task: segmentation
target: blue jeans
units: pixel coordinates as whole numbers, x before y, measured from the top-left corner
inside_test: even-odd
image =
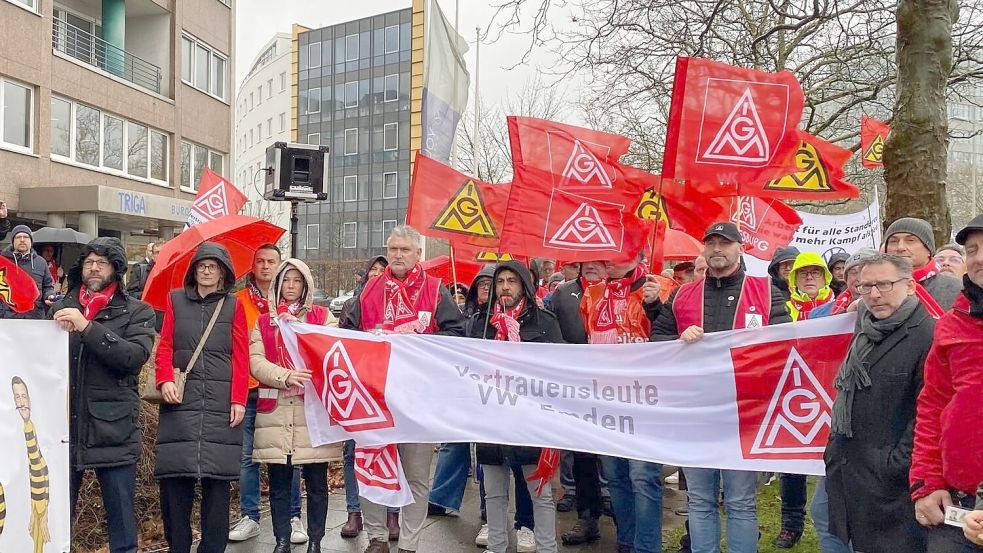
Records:
[[[470,443],[444,443],[439,451],[429,498],[429,503],[459,512],[462,503],[471,462]]]
[[[662,553],[662,508],[663,498],[662,465],[654,463],[604,456],[600,456],[601,462],[608,483],[617,530],[619,546],[633,548],[634,553]]]
[[[136,472],[136,463],[116,467],[98,468],[94,471],[99,482],[106,516],[110,553],[136,553],[138,543],[134,504]],[[72,471],[70,478],[72,509],[72,519],[74,519],[77,500],[85,471]]]
[[[852,549],[837,537],[829,532],[829,501],[825,485],[826,481],[826,477],[819,477],[815,489],[811,505],[811,513],[813,522],[819,538],[820,546],[821,553],[852,553]]]
[[[251,392],[247,401],[243,424],[243,441],[240,474],[240,514],[258,522],[260,518],[259,506],[260,502],[260,486],[259,465],[253,462],[253,456],[255,425],[257,411],[256,406],[257,398]],[[291,518],[301,516],[302,506],[300,488],[300,471],[299,467],[294,470],[291,488]]]
[[[523,474],[522,465],[512,464],[510,468],[513,474],[516,497],[516,507],[514,515],[514,528],[518,530],[524,527],[535,530],[534,509],[532,499],[528,489],[528,485]],[[487,522],[486,499],[482,466],[478,465],[479,496],[480,502],[480,517],[483,522]]]
[[[358,484],[355,476],[354,467],[354,460],[355,444],[354,440],[349,440],[345,442],[343,453],[344,452],[343,474],[345,486],[346,502],[346,509],[348,513],[360,513],[361,511]],[[393,513],[399,513],[399,508],[387,508],[388,512]]]
[[[727,548],[729,553],[757,553],[758,529],[756,511],[756,495],[757,473],[749,471],[738,471],[687,467],[685,471],[688,487],[690,532],[692,543],[691,548],[693,553],[720,553],[721,528],[718,501],[720,493],[721,479],[724,492],[724,503],[727,515]]]

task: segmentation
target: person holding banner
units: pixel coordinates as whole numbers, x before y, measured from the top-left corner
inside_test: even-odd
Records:
[[[979,423],[983,418],[983,215],[979,215],[957,234],[956,241],[966,249],[967,272],[963,279],[964,288],[953,308],[937,322],[933,344],[924,367],[924,387],[918,399],[911,469],[909,475],[911,497],[915,502],[915,520],[927,529],[927,552],[932,553],[983,551],[983,546],[971,545],[958,527],[945,524],[949,507],[973,508],[975,491],[983,480],[983,456],[979,450],[983,440],[983,427]]]
[[[487,552],[506,553],[508,546],[508,519],[509,490],[512,480],[512,465],[519,465],[532,500],[534,544],[520,543],[517,549],[520,553],[553,553],[557,552],[555,512],[549,481],[534,478],[530,479],[541,456],[540,448],[481,444],[476,444],[477,459],[483,470],[488,527]],[[470,336],[474,338],[507,341],[562,343],[562,337],[555,315],[536,305],[535,285],[530,271],[518,262],[510,261],[499,265],[493,274],[494,288],[489,302],[483,306],[472,316]],[[520,532],[526,529],[516,528]]]
[[[707,276],[703,279],[681,286],[662,306],[652,328],[651,341],[682,340],[687,343],[696,343],[707,333],[743,328],[750,328],[792,322],[782,294],[766,277],[753,277],[745,274],[741,261],[743,239],[736,225],[726,222],[710,225],[703,238],[704,250],[702,255],[708,262]],[[719,553],[721,531],[718,502],[721,483],[727,515],[727,548],[732,553],[753,553],[757,551],[758,533],[756,506],[757,472],[725,470],[686,467],[685,472],[688,486],[691,547],[692,553]]]
[[[258,399],[253,461],[267,464],[270,482],[270,501],[276,545],[273,553],[290,553],[292,525],[291,497],[294,467],[301,466],[307,492],[307,513],[308,553],[320,553],[320,543],[324,535],[328,506],[328,462],[342,459],[342,443],[313,447],[308,432],[304,404],[304,386],[311,378],[311,370],[294,368],[276,324],[296,321],[316,325],[336,326],[336,320],[326,308],[313,304],[314,281],[309,268],[302,260],[288,259],[281,264],[273,280],[268,311],[260,316],[250,341],[250,367],[252,375],[264,386]]]
[[[932,226],[925,220],[907,217],[896,220],[888,228],[884,235],[881,250],[886,253],[908,258],[914,269],[914,278],[935,301],[943,312],[951,309],[962,288],[962,283],[957,279],[941,273],[941,266],[933,257],[936,251],[935,240]],[[919,296],[923,303],[927,303],[928,298]],[[934,306],[927,306],[931,312]]]
[[[862,262],[857,290],[862,299],[857,315],[856,331],[847,356],[835,379],[837,393],[834,403],[830,439],[825,451],[826,489],[829,499],[830,530],[843,542],[864,553],[888,553],[919,552],[925,550],[925,534],[912,517],[913,504],[906,491],[914,428],[916,399],[922,387],[922,369],[931,344],[936,322],[916,297],[911,264],[906,258],[878,253]]]
[[[238,480],[240,473],[243,422],[248,393],[249,359],[249,338],[244,308],[231,292],[235,279],[231,257],[223,245],[205,241],[193,255],[182,288],[170,291],[156,356],[156,382],[164,401],[160,408],[154,475],[159,481],[161,507],[165,537],[172,553],[190,553],[192,544],[191,515],[194,505],[196,484],[201,483],[201,539],[197,553],[220,553],[225,551],[229,536],[230,482]],[[175,382],[175,370],[182,370],[186,376],[186,385],[182,392]]]
[[[420,232],[406,225],[394,227],[387,241],[387,258],[389,263],[382,275],[369,281],[339,324],[342,328],[372,332],[408,334],[436,334],[454,336],[464,336],[463,316],[450,293],[438,279],[427,275],[419,264],[422,249]],[[431,464],[434,452],[434,444],[398,444],[398,454],[415,502],[401,509],[400,522],[399,551],[417,551],[421,532],[427,516]],[[362,497],[363,521],[370,540],[364,553],[389,553],[386,508]]]
[[[74,513],[85,470],[93,469],[99,481],[108,529],[109,553],[128,553],[136,551],[138,543],[134,504],[137,461],[141,450],[141,434],[138,421],[140,406],[138,390],[140,373],[154,346],[156,316],[151,307],[123,291],[123,278],[128,268],[124,247],[117,238],[99,237],[81,247],[78,263],[68,272],[69,293],[50,308],[51,316],[69,335],[70,428],[71,498]]]

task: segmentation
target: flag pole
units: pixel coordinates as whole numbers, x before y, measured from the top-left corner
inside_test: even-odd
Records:
[[[661,274],[661,265],[655,273],[654,265],[659,238],[659,228],[664,215],[668,222],[668,215],[664,212],[665,208],[665,203],[663,199],[663,185],[664,179],[660,176],[658,187],[656,191],[658,204],[658,215],[653,232],[649,258],[649,269],[652,274]],[[663,233],[663,243],[665,238]],[[664,254],[662,257],[664,264]]]
[[[449,243],[450,260],[451,266],[451,270],[453,285],[453,290],[452,294],[456,294],[457,290],[458,281],[456,271],[455,249],[453,243]]]
[[[879,205],[878,189],[877,189],[876,180],[873,184],[873,199],[867,202],[866,210],[871,227],[870,231],[872,243],[875,250],[879,250],[879,245],[876,240],[873,225],[874,220],[871,211],[871,204],[876,201]],[[878,211],[878,219],[880,214]]]

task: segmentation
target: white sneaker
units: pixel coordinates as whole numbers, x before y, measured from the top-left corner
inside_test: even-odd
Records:
[[[293,517],[290,522],[291,526],[290,543],[293,544],[302,544],[307,542],[309,538],[299,517]]]
[[[679,475],[678,471],[670,475],[665,478],[665,483],[670,484],[678,484],[679,482]]]
[[[475,544],[478,546],[487,546],[488,542],[488,524],[483,524],[480,529],[475,539]]]
[[[533,530],[526,527],[522,527],[516,532],[517,544],[517,553],[536,553],[537,549]]]
[[[257,536],[260,534],[260,526],[258,523],[247,516],[244,516],[232,527],[229,533],[229,541],[238,542],[247,540]]]

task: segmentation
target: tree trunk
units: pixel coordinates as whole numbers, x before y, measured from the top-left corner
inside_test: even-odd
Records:
[[[899,0],[897,11],[897,54],[898,80],[891,134],[884,150],[886,193],[886,224],[905,216],[923,218],[932,224],[938,245],[949,241],[951,222],[946,193],[948,130],[945,96],[946,83],[952,67],[952,27],[958,16],[958,3],[954,0]]]

